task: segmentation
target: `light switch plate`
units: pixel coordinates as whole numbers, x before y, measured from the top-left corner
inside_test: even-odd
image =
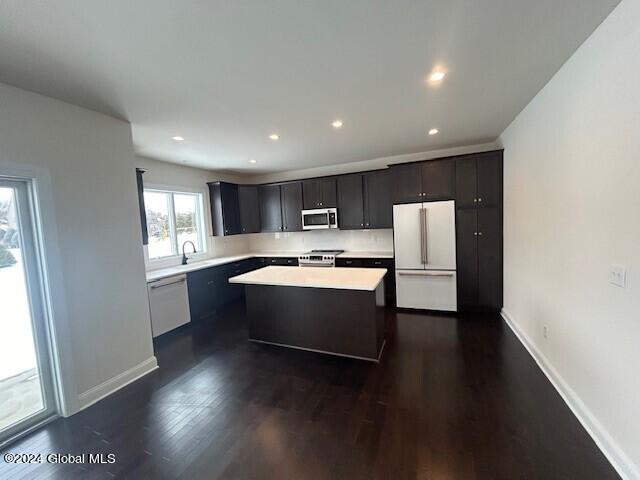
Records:
[[[611,265],[609,272],[609,283],[620,287],[625,289],[626,283],[626,267],[619,265]]]

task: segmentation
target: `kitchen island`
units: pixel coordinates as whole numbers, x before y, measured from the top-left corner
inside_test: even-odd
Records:
[[[249,340],[260,342],[378,362],[384,346],[384,277],[388,270],[382,268],[295,267],[269,266],[228,279],[230,283],[245,285]]]

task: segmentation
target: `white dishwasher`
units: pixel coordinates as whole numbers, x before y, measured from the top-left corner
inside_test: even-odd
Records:
[[[187,287],[187,280],[186,275],[182,275],[174,276],[148,283],[148,294],[150,307],[152,332],[154,338],[187,323],[190,321],[190,312]]]

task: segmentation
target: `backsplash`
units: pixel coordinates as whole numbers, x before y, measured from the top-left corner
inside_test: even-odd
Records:
[[[284,232],[252,234],[247,236],[249,240],[249,250],[253,252],[305,251],[313,249],[329,249],[333,248],[351,251],[380,251],[389,252],[393,251],[393,229],[377,229],[375,230],[321,230],[302,232]]]
[[[209,251],[212,257],[219,257],[245,254],[251,251],[248,235],[232,235],[234,236],[220,237],[213,237],[215,236],[208,237],[208,241]]]
[[[306,251],[314,249],[340,249],[352,251],[393,252],[393,229],[379,229],[377,230],[330,230],[299,232],[263,233],[244,235],[236,235],[225,237],[207,237],[207,253],[194,257],[193,261],[202,260],[212,257],[222,257],[252,253],[269,252]],[[145,246],[145,262],[147,270],[151,270],[179,265],[181,260],[179,256],[150,263],[147,258]]]

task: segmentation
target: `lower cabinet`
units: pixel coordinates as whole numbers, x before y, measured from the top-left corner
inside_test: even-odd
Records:
[[[298,257],[260,257],[261,266],[275,265],[284,266],[298,266]]]
[[[244,286],[239,284],[230,284],[227,279],[269,265],[283,265],[298,266],[298,257],[257,257],[208,268],[187,273],[187,284],[190,310],[192,321],[205,319],[212,316],[225,305],[241,299],[244,294]]]
[[[228,278],[262,267],[261,262],[256,257],[240,261],[208,268],[187,273],[187,282],[191,320],[195,321],[204,319],[213,315],[221,308],[228,304],[241,298],[244,292],[242,286],[228,283]]]
[[[387,272],[384,279],[385,294],[386,306],[395,306],[396,302],[395,266],[395,262],[393,258],[346,258],[336,257],[336,267],[370,268],[386,268]]]

